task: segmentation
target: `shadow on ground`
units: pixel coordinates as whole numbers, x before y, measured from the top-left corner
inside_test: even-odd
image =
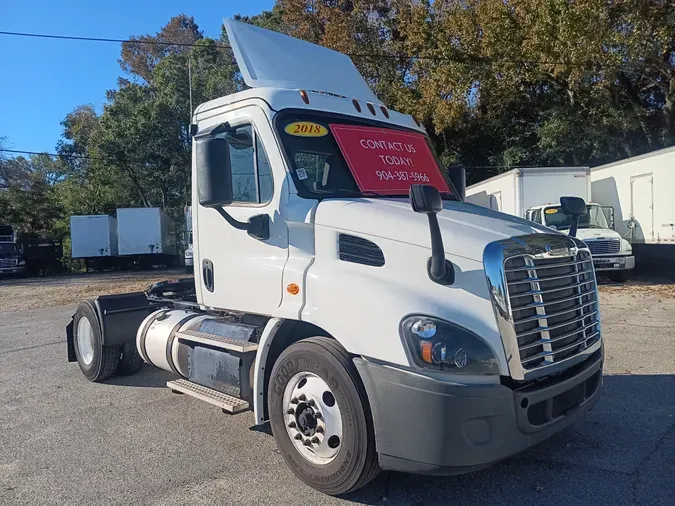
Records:
[[[384,471],[371,485],[344,498],[358,503],[369,504],[506,504],[672,504],[675,491],[675,375],[661,375],[645,376],[605,376],[601,401],[584,419],[551,439],[505,462],[472,474],[444,477],[417,476]],[[410,430],[425,430],[422,416],[419,425]]]

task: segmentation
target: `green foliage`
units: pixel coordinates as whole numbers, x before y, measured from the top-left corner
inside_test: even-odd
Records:
[[[669,0],[373,0],[279,0],[271,11],[235,19],[322,44],[350,55],[380,98],[392,108],[415,115],[424,123],[444,164],[461,162],[469,167],[469,183],[517,165],[598,164],[675,144],[675,10]],[[124,74],[115,90],[107,91],[107,102],[100,114],[89,104],[75,108],[63,121],[63,138],[56,147],[60,157],[0,158],[0,221],[13,223],[28,232],[67,237],[69,215],[111,213],[119,206],[161,206],[181,225],[184,206],[190,204],[190,89],[188,75],[192,74],[192,105],[197,105],[244,88],[224,32],[219,40],[206,39],[193,18],[178,14],[154,35],[142,35],[132,40],[173,44],[122,44],[119,63]]]

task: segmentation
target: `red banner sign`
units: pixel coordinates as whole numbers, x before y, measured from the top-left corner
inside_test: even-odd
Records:
[[[330,124],[330,128],[343,154],[360,190],[366,192],[370,191],[382,194],[407,194],[412,184],[429,184],[435,186],[439,191],[449,193],[449,188],[440,171],[425,137],[420,134],[403,132],[375,127],[368,127],[337,124]]]

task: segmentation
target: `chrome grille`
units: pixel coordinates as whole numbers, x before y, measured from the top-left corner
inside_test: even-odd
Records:
[[[0,259],[0,268],[13,267],[17,266],[17,259]]]
[[[592,255],[616,254],[620,252],[620,239],[612,239],[610,240],[588,240],[586,243],[588,246]]]
[[[591,256],[586,244],[577,238],[559,234],[534,234],[517,236],[489,243],[483,252],[483,261],[490,297],[503,343],[510,376],[515,380],[529,380],[556,373],[585,360],[601,349],[598,296]]]
[[[597,293],[590,252],[581,250],[572,255],[549,258],[536,258],[530,255],[512,257],[506,260],[504,266],[512,319],[518,346],[520,361],[526,371],[549,365],[573,356],[586,349],[600,339]]]

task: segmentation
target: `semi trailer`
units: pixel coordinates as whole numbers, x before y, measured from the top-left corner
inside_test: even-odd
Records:
[[[532,222],[463,202],[463,173],[456,167],[445,177],[422,126],[410,116],[389,109],[377,99],[347,55],[243,23],[225,20],[225,27],[247,89],[200,105],[193,114],[192,197],[194,277],[153,284],[146,292],[102,296],[80,303],[67,328],[68,360],[77,363],[87,379],[100,382],[116,374],[132,374],[147,362],[176,375],[166,387],[234,414],[252,410],[255,424],[269,424],[285,462],[300,480],[327,494],[342,494],[366,485],[382,469],[431,474],[454,474],[477,470],[546,440],[585,414],[599,399],[603,361],[597,288],[589,250],[581,240]],[[578,216],[580,207],[564,201],[564,213]]]

